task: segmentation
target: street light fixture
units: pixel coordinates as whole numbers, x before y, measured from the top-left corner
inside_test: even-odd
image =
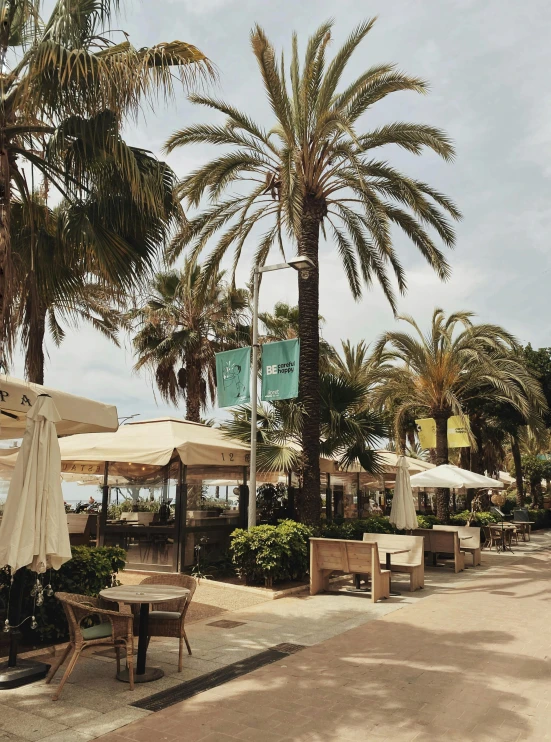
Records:
[[[292,268],[300,272],[306,272],[315,267],[314,261],[307,257],[302,255],[291,259],[287,262],[254,268],[253,278],[253,317],[252,360],[251,417],[251,441],[248,518],[248,528],[250,529],[256,525],[256,472],[257,450],[257,426],[258,384],[258,352],[259,348],[258,339],[258,310],[260,277],[262,273]]]

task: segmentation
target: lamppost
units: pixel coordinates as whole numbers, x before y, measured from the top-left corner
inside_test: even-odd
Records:
[[[260,277],[262,273],[292,268],[300,272],[315,268],[313,261],[305,256],[300,256],[291,259],[287,262],[255,268],[253,276],[253,312],[252,367],[251,404],[251,442],[250,465],[248,524],[249,530],[256,525],[256,476],[257,442],[258,368],[258,353],[259,349],[258,338],[258,312]]]

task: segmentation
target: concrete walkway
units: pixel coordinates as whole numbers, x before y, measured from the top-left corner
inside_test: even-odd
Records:
[[[492,567],[481,572],[469,571],[450,587],[440,586],[428,598],[410,602],[372,622],[360,624],[262,669],[149,716],[102,738],[102,742],[123,742],[149,740],[172,742],[234,742],[239,739],[254,742],[362,742],[387,740],[391,742],[508,742],[551,739],[551,712],[549,692],[551,676],[550,598],[551,549],[546,548],[523,557],[494,555],[487,558]],[[334,606],[334,600],[353,601],[354,596],[318,595],[313,602]],[[250,619],[270,621],[262,611],[266,604],[242,612]],[[300,608],[287,619],[295,626],[300,620]],[[283,601],[278,601],[269,608],[283,610]],[[355,619],[343,618],[341,629]],[[541,547],[550,539],[538,536]]]
[[[184,673],[177,673],[177,641],[152,639],[148,662],[165,670],[164,679],[137,687],[133,693],[114,678],[114,659],[97,654],[81,660],[57,703],[51,701],[53,686],[38,684],[0,694],[0,742],[85,742],[98,738],[105,742],[176,741],[228,742],[232,740],[318,742],[333,740],[463,740],[543,740],[551,718],[545,699],[549,687],[548,644],[547,637],[551,532],[519,547],[515,555],[483,552],[483,567],[456,575],[449,569],[426,569],[426,590],[373,604],[366,595],[341,591],[313,597],[303,595],[257,603],[244,595],[231,597],[222,616],[210,615],[189,625],[188,633],[194,656],[184,658]],[[281,661],[155,713],[130,706],[135,701],[253,655],[286,641],[307,647]],[[213,625],[218,617],[240,624],[230,628]],[[218,588],[204,586],[203,599],[218,602],[205,591]],[[394,588],[406,590],[405,582],[393,578]],[[231,610],[230,602],[243,607]]]

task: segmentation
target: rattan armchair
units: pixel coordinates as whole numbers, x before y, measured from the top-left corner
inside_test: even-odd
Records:
[[[68,621],[70,636],[70,641],[61,656],[59,662],[53,664],[46,678],[46,683],[50,683],[58,670],[63,665],[72,649],[73,652],[61,681],[52,699],[56,701],[59,697],[62,689],[72,672],[82,651],[89,646],[106,645],[115,647],[117,662],[117,673],[120,673],[120,649],[122,645],[125,649],[129,676],[130,691],[134,689],[133,650],[134,645],[133,630],[133,618],[131,613],[120,613],[116,611],[104,609],[100,598],[76,594],[58,592],[54,595],[62,604]],[[98,616],[102,623],[86,628],[81,627],[81,622],[86,618],[92,616]]]
[[[182,671],[183,663],[183,645],[185,641],[189,655],[193,654],[185,630],[185,617],[197,585],[196,579],[188,575],[159,573],[144,579],[140,584],[145,585],[171,585],[186,588],[190,591],[188,598],[180,598],[152,605],[149,615],[148,632],[148,639],[152,637],[173,637],[179,639],[178,673]],[[134,631],[138,634],[139,616],[136,613],[134,621]]]

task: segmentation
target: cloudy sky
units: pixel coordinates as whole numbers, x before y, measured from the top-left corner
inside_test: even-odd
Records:
[[[388,149],[385,155],[392,164],[444,191],[456,201],[465,216],[458,228],[457,248],[448,255],[454,274],[447,284],[440,283],[405,238],[397,235],[397,245],[408,272],[408,292],[398,307],[426,324],[435,305],[447,310],[470,309],[482,320],[502,324],[524,343],[551,347],[548,313],[551,260],[548,237],[551,226],[551,93],[548,81],[551,64],[550,34],[551,6],[542,0],[521,3],[510,0],[360,0],[278,0],[122,0],[127,12],[118,26],[125,29],[136,47],[177,39],[194,43],[216,64],[220,80],[213,90],[269,127],[271,119],[249,44],[249,31],[255,22],[263,26],[277,49],[289,49],[292,30],[296,30],[303,43],[321,22],[333,16],[335,23],[332,48],[336,49],[357,22],[377,14],[379,21],[349,66],[352,77],[373,64],[392,61],[411,74],[424,77],[432,84],[429,96],[398,92],[381,103],[361,121],[366,129],[391,121],[420,121],[446,129],[457,145],[457,162],[447,165],[431,155],[415,157]],[[167,413],[168,407],[157,403],[149,380],[132,373],[133,356],[128,344],[119,350],[86,327],[70,333],[60,350],[49,346],[45,384],[117,404],[120,416],[140,413],[143,418]],[[352,300],[334,248],[329,242],[321,247],[321,312],[326,319],[324,336],[337,345],[342,337],[370,342],[397,323],[379,290],[370,291],[359,304]],[[195,121],[214,120],[180,94],[171,104],[146,111],[137,125],[128,126],[127,141],[160,154],[164,142],[174,130]],[[296,275],[272,274],[262,284],[261,308],[270,309],[276,301],[297,302]],[[167,158],[180,176],[204,162],[210,151],[192,146]],[[247,277],[250,261],[246,255],[240,273],[242,283]],[[14,371],[21,375],[21,359],[17,359]]]

